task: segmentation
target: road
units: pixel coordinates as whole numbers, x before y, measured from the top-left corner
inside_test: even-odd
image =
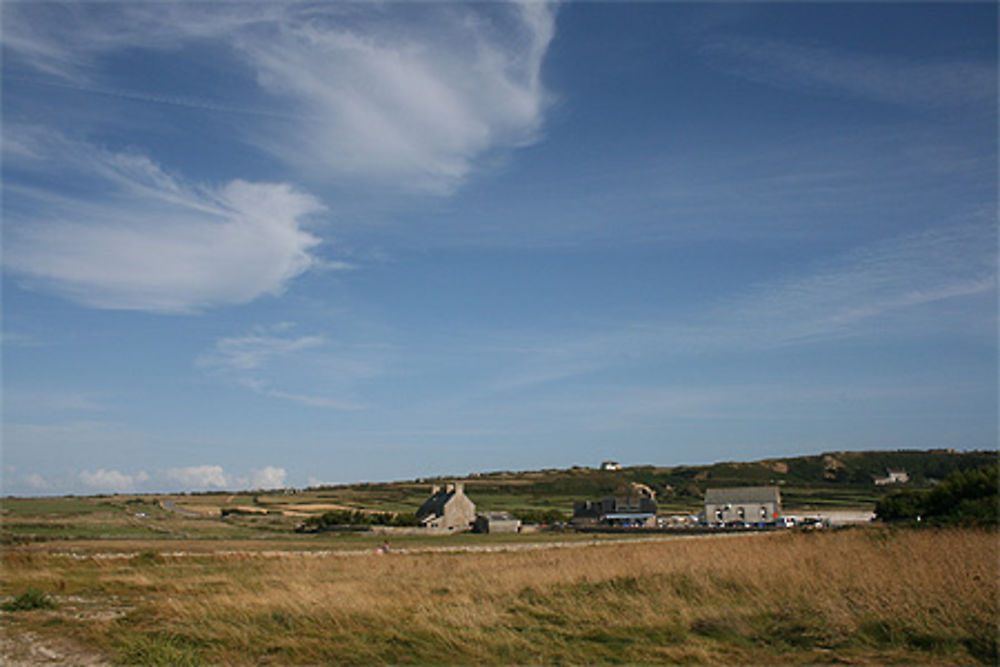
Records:
[[[201,518],[205,515],[192,511],[179,508],[175,505],[175,501],[171,500],[162,500],[160,503],[160,507],[164,510],[180,514],[183,516],[195,518]]]

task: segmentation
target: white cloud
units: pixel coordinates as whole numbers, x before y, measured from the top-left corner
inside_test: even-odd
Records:
[[[288,122],[260,113],[261,124],[247,131],[243,138],[313,176],[358,179],[397,189],[446,193],[457,186],[490,151],[527,145],[536,140],[548,99],[540,78],[541,65],[555,30],[555,4],[530,1],[466,5],[426,3],[411,5],[354,4],[208,4],[137,3],[109,8],[89,5],[67,8],[6,7],[5,45],[20,63],[70,84],[106,92],[98,83],[100,56],[135,48],[167,51],[210,43],[226,47],[253,75],[253,81],[241,81],[236,70],[234,85],[252,84],[272,98],[260,103],[296,117]],[[142,91],[112,91],[118,97],[231,112],[231,106],[212,99],[216,91],[201,91],[201,97],[155,96]]]
[[[106,492],[127,492],[134,491],[138,483],[148,481],[149,477],[147,473],[141,471],[132,475],[116,470],[107,470],[102,468],[92,472],[85,470],[80,472],[79,478],[85,485],[95,490]]]
[[[34,490],[43,490],[51,488],[51,484],[43,477],[37,473],[30,473],[24,477],[24,483],[30,488]]]
[[[250,477],[250,487],[254,489],[272,489],[281,488],[285,486],[287,474],[285,469],[272,466],[265,466],[267,467],[252,471]]]
[[[257,70],[258,83],[266,90],[291,101],[309,121],[274,126],[268,135],[259,135],[264,146],[287,161],[351,178],[360,176],[394,188],[447,192],[456,187],[473,168],[475,160],[493,148],[514,147],[532,143],[537,137],[547,99],[539,77],[542,60],[554,33],[554,13],[543,2],[489,6],[501,16],[483,17],[485,6],[469,9],[424,7],[434,18],[402,27],[391,21],[369,21],[353,24],[320,20],[311,12],[289,13],[268,40],[242,33],[234,41]]]
[[[185,489],[225,488],[232,484],[221,466],[217,465],[199,465],[186,467],[172,468],[165,471],[164,475],[168,480],[178,483]]]
[[[170,482],[180,485],[182,490],[217,489],[272,489],[286,486],[287,471],[281,467],[269,466],[251,470],[249,476],[231,475],[220,465],[205,464],[193,466],[171,468],[163,471],[163,477]]]
[[[49,191],[9,187],[4,256],[6,268],[27,282],[92,307],[160,312],[188,312],[208,307],[249,302],[265,294],[280,294],[292,279],[311,268],[316,260],[310,253],[320,240],[302,229],[302,219],[322,208],[316,199],[285,184],[253,183],[236,180],[217,188],[186,184],[170,176],[143,155],[106,152],[86,144],[48,137],[30,146],[42,169],[93,184],[87,194],[58,196]],[[31,167],[31,160],[19,157],[17,163]]]

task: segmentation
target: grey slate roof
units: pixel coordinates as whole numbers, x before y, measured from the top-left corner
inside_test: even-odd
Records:
[[[426,500],[416,512],[416,516],[421,519],[428,516],[443,516],[445,511],[445,506],[450,499],[455,495],[455,491],[449,491],[442,489]]]
[[[779,489],[775,487],[733,487],[731,488],[721,488],[707,489],[705,495],[705,504],[719,505],[724,504],[755,504],[780,503]]]

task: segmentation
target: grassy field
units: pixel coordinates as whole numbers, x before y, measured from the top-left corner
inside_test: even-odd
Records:
[[[349,554],[199,554],[169,557],[147,547],[146,551],[118,558],[58,555],[31,545],[4,550],[2,591],[6,601],[29,590],[45,591],[55,601],[56,608],[1,613],[10,636],[32,636],[37,641],[71,641],[105,660],[128,664],[507,663],[679,662],[756,664],[838,662],[897,663],[996,663],[998,541],[995,533],[968,530],[900,531],[871,528],[817,533],[782,533],[601,544],[576,548],[556,547],[514,552]]]

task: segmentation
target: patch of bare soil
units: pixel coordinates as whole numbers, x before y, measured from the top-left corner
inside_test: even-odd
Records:
[[[12,667],[46,664],[51,665],[79,665],[88,667],[110,665],[111,661],[105,656],[81,646],[69,639],[57,637],[44,637],[32,631],[10,627],[5,618],[0,635],[0,663]]]

